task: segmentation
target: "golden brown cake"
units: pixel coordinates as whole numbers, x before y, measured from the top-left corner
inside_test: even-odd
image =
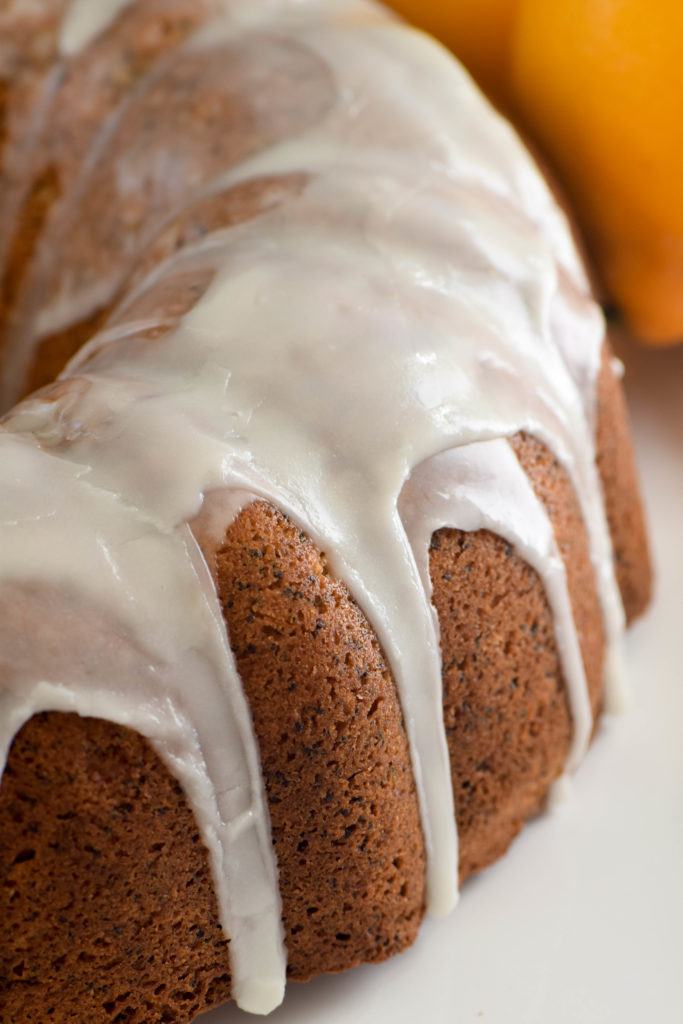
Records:
[[[425,912],[450,909],[460,881],[499,858],[558,778],[578,765],[603,707],[618,700],[620,631],[649,601],[647,548],[623,401],[614,363],[566,222],[523,147],[443,50],[369,3],[352,0],[42,0],[12,1],[0,11],[0,357],[5,418],[0,433],[0,916],[0,1021],[181,1023],[233,997],[247,1010],[266,1013],[282,999],[283,983],[386,958],[411,944]]]

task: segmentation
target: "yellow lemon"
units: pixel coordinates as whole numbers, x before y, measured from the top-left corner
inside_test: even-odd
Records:
[[[571,202],[605,293],[636,334],[657,344],[683,339],[683,3],[677,0],[452,0],[448,3],[398,0],[392,5],[406,17],[440,37],[460,57],[484,87],[518,122],[545,154]]]
[[[485,90],[497,100],[504,100],[507,87],[507,67],[509,52],[509,40],[519,0],[441,0],[390,0],[389,4],[408,21],[432,34],[454,51]]]

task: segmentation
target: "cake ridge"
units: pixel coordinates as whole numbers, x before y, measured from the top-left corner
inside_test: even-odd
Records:
[[[189,526],[212,500],[222,505],[225,528],[241,510],[246,495],[270,501],[317,545],[373,626],[400,690],[428,854],[427,889],[431,909],[453,905],[457,887],[457,841],[448,751],[443,729],[438,624],[430,599],[429,546],[433,530],[497,528],[536,568],[558,613],[558,642],[572,704],[574,735],[569,767],[574,767],[591,735],[590,703],[563,569],[542,503],[527,483],[521,513],[492,509],[486,487],[495,471],[516,494],[521,471],[508,440],[523,431],[545,444],[574,481],[596,563],[611,662],[624,623],[609,554],[607,524],[597,496],[593,422],[603,326],[559,213],[540,225],[526,204],[549,195],[515,137],[487,111],[468,80],[432,44],[399,25],[346,27],[341,36],[316,24],[295,39],[329,75],[335,99],[292,139],[277,138],[241,166],[196,185],[193,199],[239,185],[249,171],[307,175],[302,188],[254,219],[214,231],[153,267],[133,288],[130,304],[177,271],[210,272],[200,295],[158,340],[151,330],[133,346],[106,323],[52,389],[25,400],[4,422],[0,478],[25,506],[17,518],[8,506],[0,525],[12,542],[0,546],[3,586],[36,582],[39,568],[72,593],[111,607],[118,629],[130,645],[141,636],[134,605],[144,606],[144,625],[162,636],[140,670],[141,690],[169,673],[168,735],[155,734],[155,716],[132,716],[129,693],[116,694],[116,665],[100,669],[112,686],[112,721],[134,723],[187,786],[189,762],[203,759],[202,782],[214,786],[209,804],[226,795],[212,716],[203,705],[196,720],[171,659],[189,676],[203,664],[206,691],[235,685],[238,678],[206,564]],[[248,779],[242,775],[240,807],[206,814],[196,793],[188,793],[210,852],[230,948],[234,996],[245,1009],[270,1009],[281,999],[285,967],[276,950],[281,938],[275,868],[266,855],[268,814],[246,705],[240,695],[222,717],[247,749]],[[107,707],[87,702],[87,678],[46,682],[42,652],[20,651],[6,685],[13,731],[35,711],[70,708],[100,715]],[[428,508],[430,529],[407,529],[410,483],[442,464],[463,467],[468,457],[477,465],[445,517]],[[262,879],[242,905],[240,872],[222,865],[246,834],[256,836]],[[130,586],[148,564],[151,587],[139,598]],[[80,507],[96,505],[97,536],[89,535]],[[571,335],[578,353],[570,362],[556,340]],[[499,202],[492,215],[477,200],[487,188]],[[83,579],[85,555],[105,573]],[[271,950],[263,977],[257,963],[263,942]],[[472,198],[466,210],[450,206],[460,190]],[[163,593],[171,610],[158,618],[154,599]],[[423,89],[418,101],[405,88],[419,76]],[[539,531],[535,551],[525,532],[532,520]],[[54,479],[54,498],[40,492],[43,478]],[[396,83],[402,82],[404,106],[394,109]],[[209,633],[212,658],[198,655]],[[419,141],[415,182],[408,173]],[[117,304],[124,330],[127,298]],[[279,24],[276,39],[284,46],[289,38]],[[155,320],[132,320],[134,332]]]

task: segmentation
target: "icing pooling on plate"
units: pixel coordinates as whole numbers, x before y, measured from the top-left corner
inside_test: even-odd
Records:
[[[612,652],[622,625],[593,455],[593,392],[603,331],[565,224],[522,148],[442,50],[418,34],[398,26],[326,27],[320,16],[343,10],[341,3],[271,4],[273,36],[309,50],[330,69],[336,101],[315,126],[250,158],[204,186],[207,194],[259,175],[306,172],[304,190],[254,221],[211,233],[165,261],[120,304],[119,313],[154,284],[179,271],[208,271],[212,281],[202,298],[163,339],[163,364],[155,337],[128,339],[134,322],[95,338],[72,363],[59,396],[27,400],[8,420],[0,463],[3,598],[14,608],[58,595],[72,632],[80,617],[102,614],[102,651],[74,667],[58,647],[48,664],[42,652],[9,645],[0,694],[0,751],[5,755],[15,731],[37,710],[70,709],[131,725],[147,737],[185,788],[211,858],[222,921],[229,936],[234,995],[242,1007],[264,1013],[280,1001],[284,979],[279,897],[255,741],[208,571],[187,524],[199,515],[206,494],[223,507],[223,528],[250,495],[267,498],[291,516],[322,550],[372,622],[393,669],[406,722],[428,853],[427,893],[433,912],[447,911],[456,898],[457,849],[448,759],[442,725],[438,635],[426,567],[430,533],[441,526],[493,529],[508,539],[542,576],[553,611],[574,720],[572,767],[583,753],[591,728],[585,681],[564,578],[549,523],[504,438],[523,429],[545,441],[567,467],[575,483],[589,532]],[[236,4],[184,47],[188,51],[248,44],[264,27]]]

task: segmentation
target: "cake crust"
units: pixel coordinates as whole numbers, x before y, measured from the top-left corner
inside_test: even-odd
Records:
[[[383,959],[411,945],[424,913],[424,846],[399,699],[380,645],[347,589],[330,574],[324,555],[283,514],[264,502],[255,502],[239,514],[217,549],[212,570],[259,741],[279,869],[290,976],[293,981]],[[12,1024],[27,1024],[50,1006],[55,1024],[87,1017],[95,1024],[189,1023],[200,1011],[219,1005],[231,995],[227,944],[219,924],[208,859],[181,789],[143,738],[118,725],[68,714],[42,713],[26,724],[14,741],[0,795],[0,915],[6,924],[0,943],[0,995]],[[527,820],[543,807],[549,787],[563,770],[572,727],[549,606],[537,575],[499,536],[443,528],[433,536],[429,560],[443,647],[444,713],[453,776],[463,881],[500,857]],[[593,708],[601,703],[602,630],[583,528],[569,481],[555,459],[535,439],[519,435],[512,443],[554,521],[576,605],[594,612],[578,616]],[[631,499],[631,472],[607,476],[612,509]],[[629,590],[645,603],[650,576],[639,571],[632,579],[623,560]],[[604,387],[599,415],[619,423],[624,408],[610,406],[615,389]],[[616,546],[633,543],[626,516],[615,514]]]
[[[429,899],[423,750],[440,714],[437,694],[421,732],[410,733],[423,706],[406,686],[398,696],[403,661],[393,660],[391,628],[380,634],[331,566],[335,561],[315,530],[329,493],[345,490],[365,501],[446,447],[481,448],[495,435],[528,492],[526,506],[552,523],[594,719],[603,707],[602,666],[611,626],[602,612],[591,550],[596,524],[585,523],[569,472],[549,448],[519,425],[542,421],[571,466],[573,433],[554,417],[553,398],[567,390],[578,431],[593,417],[573,375],[574,361],[553,349],[532,387],[518,388],[542,399],[531,412],[505,390],[515,372],[534,376],[509,345],[543,309],[580,324],[587,367],[600,342],[578,260],[550,203],[544,216],[526,208],[516,174],[543,205],[542,184],[515,143],[492,126],[491,160],[470,194],[467,216],[451,215],[451,109],[442,115],[444,76],[429,77],[443,58],[397,28],[381,30],[382,13],[358,4],[365,64],[348,60],[351,18],[336,49],[326,22],[316,45],[248,25],[251,55],[221,22],[226,39],[212,47],[213,2],[148,0],[122,7],[112,28],[54,67],[67,0],[0,16],[0,159],[7,218],[0,218],[0,256],[9,260],[0,286],[0,359],[8,398],[47,386],[8,417],[1,437],[31,447],[41,468],[56,446],[57,464],[78,476],[87,464],[101,508],[110,499],[136,516],[132,538],[170,552],[170,570],[152,595],[175,593],[179,616],[205,600],[215,612],[226,688],[233,656],[261,761],[293,981],[392,956],[413,942]],[[92,1021],[93,1024],[188,1024],[198,1013],[239,995],[238,927],[232,946],[219,922],[224,910],[189,796],[149,741],[123,725],[53,709],[24,722],[12,744],[0,791],[0,1022]],[[574,720],[544,580],[507,538],[478,527],[435,529],[427,558],[441,651],[446,742],[433,789],[443,793],[451,775],[462,880],[486,867],[506,850],[564,768],[575,734],[586,736]],[[19,579],[22,602],[13,605],[13,568],[0,593],[13,651],[37,643],[63,654],[63,635],[105,676],[118,638],[135,666],[145,644],[128,614],[125,585],[100,601],[57,560],[42,604]],[[599,469],[617,576],[628,618],[645,608],[651,585],[644,527],[623,402],[607,346],[595,385]],[[289,367],[294,421],[274,419],[293,442],[300,466],[311,457],[312,436],[338,473],[327,478],[327,494],[305,473],[278,508],[279,467],[267,456],[259,467],[257,428],[246,447],[258,484],[235,518],[203,550],[195,516],[214,488],[241,488],[243,425],[277,409],[284,381],[252,397],[260,361]],[[413,560],[385,554],[393,625],[411,623],[404,607],[423,615],[420,651],[437,652],[427,588],[420,590]],[[368,367],[395,398],[389,412],[367,420],[380,436],[385,420],[410,419],[418,435],[383,433],[378,463],[363,462],[376,437],[349,434],[355,460],[336,442],[380,390],[364,390]],[[262,345],[251,363],[243,355],[253,342],[251,319],[231,352],[220,347],[245,295]],[[329,367],[344,348],[341,379],[350,378],[354,412],[337,398],[336,418],[328,413]],[[109,572],[132,535],[97,520]],[[481,404],[463,425],[447,421],[453,395],[480,389]],[[405,110],[393,105],[396,78],[430,79],[431,106],[410,85]],[[406,376],[394,375],[383,350],[365,350],[382,323]],[[385,60],[383,84],[368,101],[346,69],[370,77]],[[416,139],[446,145],[428,153],[416,187],[410,156]],[[462,392],[449,345],[463,337],[469,384]],[[186,443],[183,501],[166,471]],[[480,158],[481,119],[490,112],[473,102],[472,168]],[[312,331],[306,277],[324,267]],[[497,314],[499,291],[511,283],[500,269],[515,258],[506,317]],[[111,454],[145,452],[130,478]],[[439,658],[416,657],[438,695]],[[175,378],[168,366],[156,377],[156,358],[176,346]],[[243,291],[229,291],[226,271],[234,255]],[[453,849],[452,814],[440,836],[442,851]],[[466,279],[466,294],[450,293],[448,276]],[[363,553],[382,558],[377,531]],[[47,384],[79,350],[70,371],[56,384]],[[193,579],[186,599],[169,581]],[[151,405],[166,411],[149,435]],[[483,183],[497,178],[490,211]],[[94,456],[109,441],[101,477]],[[341,300],[336,287],[344,277],[352,284]],[[541,282],[537,270],[546,260],[552,271]],[[349,159],[358,129],[358,166]]]

